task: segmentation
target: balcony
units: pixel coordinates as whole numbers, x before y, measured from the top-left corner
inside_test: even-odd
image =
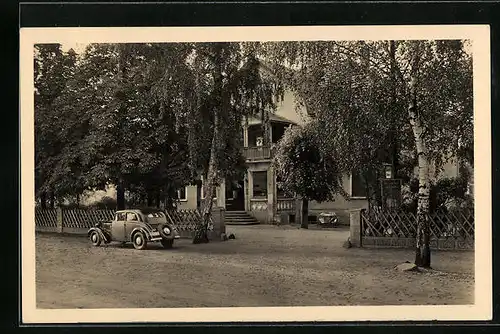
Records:
[[[243,150],[243,154],[247,162],[248,161],[256,161],[269,160],[271,159],[273,155],[273,151],[270,147],[264,146],[258,146],[256,147],[245,147]]]

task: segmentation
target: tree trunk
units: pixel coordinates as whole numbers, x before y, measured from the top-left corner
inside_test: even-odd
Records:
[[[80,195],[78,194],[76,194],[76,202],[77,208],[80,208]]]
[[[205,243],[209,242],[208,237],[208,225],[210,220],[213,203],[213,195],[215,188],[215,184],[217,180],[218,166],[217,150],[219,146],[215,143],[218,143],[219,132],[218,127],[218,117],[217,112],[214,115],[214,131],[212,141],[208,171],[206,179],[202,186],[205,197],[202,201],[201,205],[202,209],[202,220],[196,228],[193,240],[193,244]]]
[[[153,203],[152,196],[150,192],[148,192],[147,197],[147,207],[152,207]]]
[[[216,66],[214,74],[214,94],[215,104],[213,110],[213,131],[208,169],[206,180],[203,185],[203,190],[205,197],[201,204],[202,208],[202,218],[200,223],[196,227],[193,239],[193,244],[205,243],[209,242],[208,235],[208,226],[210,221],[213,204],[213,196],[216,184],[218,180],[219,164],[219,149],[221,146],[221,140],[222,136],[220,122],[221,115],[224,114],[225,102],[223,95],[223,87],[222,54],[221,45],[215,45],[215,57],[214,62]]]
[[[408,108],[408,114],[411,126],[413,131],[418,159],[418,167],[419,187],[417,213],[417,230],[415,256],[415,264],[420,267],[430,268],[431,262],[431,255],[429,242],[430,238],[429,214],[430,194],[429,169],[428,154],[423,135],[424,130],[421,121],[417,107],[416,88],[416,65],[414,62],[409,86],[410,101]]]
[[[42,192],[40,195],[40,204],[42,209],[46,209],[47,207],[47,199],[46,192]]]
[[[117,192],[117,210],[124,210],[125,208],[125,198],[123,184],[122,186],[121,181],[117,186],[116,190]]]
[[[161,202],[160,204],[161,200],[160,194],[159,190],[156,194],[155,203],[156,201],[156,208],[160,208]]]
[[[393,117],[390,117],[391,121],[391,128],[389,133],[390,143],[390,152],[391,162],[394,174],[394,178],[398,178],[399,161],[398,142],[396,125],[394,124]],[[391,87],[390,108],[396,108],[396,99],[397,95],[396,86],[397,77],[396,72],[396,50],[394,41],[389,41],[390,64],[391,82]]]
[[[52,190],[49,194],[49,207],[50,209],[54,209],[55,207],[55,195],[53,191]]]
[[[303,198],[302,201],[302,215],[301,224],[301,228],[306,229],[308,229],[308,199]]]

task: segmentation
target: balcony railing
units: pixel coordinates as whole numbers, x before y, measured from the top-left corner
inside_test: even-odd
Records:
[[[271,148],[266,146],[260,146],[256,147],[246,147],[243,149],[243,153],[247,161],[268,160],[272,158],[273,153]]]
[[[277,211],[282,212],[294,212],[295,210],[295,199],[291,198],[278,198],[277,201]]]

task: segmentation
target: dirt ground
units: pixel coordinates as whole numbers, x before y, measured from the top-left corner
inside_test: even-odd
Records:
[[[261,226],[229,226],[226,232],[235,234],[235,240],[198,245],[194,245],[188,240],[179,240],[170,251],[153,244],[145,251],[137,251],[130,245],[114,244],[93,248],[85,237],[36,234],[36,283],[38,308],[107,308],[277,306],[391,305],[440,304],[472,304],[474,294],[474,252],[433,252],[433,272],[421,273],[396,271],[393,267],[407,260],[412,261],[414,253],[410,250],[384,249],[343,249],[342,245],[349,233],[345,228],[331,231],[305,230],[289,227]]]

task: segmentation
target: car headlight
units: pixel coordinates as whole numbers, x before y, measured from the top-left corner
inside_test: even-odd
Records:
[[[172,232],[171,231],[166,225],[165,227],[162,228],[164,229],[162,229],[165,234],[168,235]]]

